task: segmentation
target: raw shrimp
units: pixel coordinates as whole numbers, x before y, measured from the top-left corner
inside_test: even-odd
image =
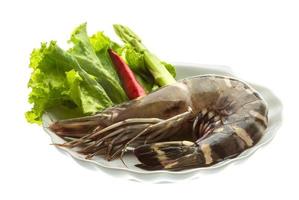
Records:
[[[180,170],[199,167],[209,166],[229,158],[235,157],[258,142],[266,130],[268,121],[267,114],[267,105],[261,96],[247,84],[235,78],[216,75],[205,75],[187,78],[166,86],[141,98],[130,101],[105,110],[93,116],[58,121],[49,126],[53,132],[69,141],[62,145],[71,148],[80,147],[78,151],[90,158],[96,155],[104,155],[109,160],[121,157],[130,147],[140,162],[137,166],[144,169],[153,170],[161,169],[170,170]]]

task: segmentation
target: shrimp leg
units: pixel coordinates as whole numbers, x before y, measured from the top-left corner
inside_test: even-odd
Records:
[[[106,158],[110,160],[118,156],[122,158],[127,149],[130,145],[136,146],[137,139],[142,138],[142,143],[150,142],[150,143],[158,141],[158,139],[168,138],[170,134],[175,134],[175,131],[171,132],[173,128],[178,126],[193,116],[192,110],[190,107],[187,111],[173,117],[164,120],[156,118],[130,118],[116,123],[101,129],[96,128],[90,133],[81,138],[70,141],[63,144],[57,144],[57,145],[71,148],[80,147],[79,153],[86,155],[88,159],[100,153],[106,152]],[[138,144],[140,145],[140,141]]]
[[[136,156],[142,164],[138,164],[137,167],[150,170],[164,169],[176,171],[190,168],[210,166],[226,159],[232,158],[237,156],[245,150],[256,144],[262,136],[267,126],[267,118],[259,116],[259,118],[253,117],[249,117],[242,120],[226,124],[216,129],[204,139],[199,138],[195,143],[187,141],[164,142],[142,145],[134,149],[134,152]]]

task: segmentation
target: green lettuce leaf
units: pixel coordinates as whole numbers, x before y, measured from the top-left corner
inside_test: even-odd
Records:
[[[174,66],[170,64],[165,62],[166,61],[161,61],[161,64],[165,66],[165,67],[174,78],[176,77],[176,71]]]
[[[71,55],[57,46],[56,42],[53,41],[48,44],[42,43],[41,48],[33,50],[30,60],[30,66],[33,70],[28,85],[31,89],[28,100],[33,105],[32,109],[25,114],[26,118],[28,122],[40,124],[42,115],[46,110],[54,106],[61,105],[78,109],[85,114],[90,113],[94,113],[104,108],[112,105],[112,102],[107,95],[101,85],[96,82],[93,77],[85,72]],[[79,72],[74,74],[74,69]]]
[[[89,38],[91,45],[96,54],[98,58],[106,69],[106,70],[110,72],[111,74],[118,82],[120,85],[120,80],[116,72],[113,64],[110,58],[108,51],[108,49],[112,49],[115,51],[117,51],[120,47],[118,44],[112,41],[102,32],[97,32]]]
[[[120,45],[111,40],[110,39],[110,38],[105,35],[104,32],[98,32],[94,34],[93,34],[89,39],[93,49],[96,53],[103,51],[107,51],[109,47],[110,48],[114,50],[114,51],[118,51],[121,47]]]
[[[98,82],[104,89],[107,93],[110,99],[116,104],[121,103],[127,100],[127,97],[120,83],[118,76],[113,67],[112,63],[107,62],[108,57],[106,55],[106,63],[105,59],[101,58],[101,61],[94,50],[86,31],[86,24],[84,23],[75,29],[71,37],[70,41],[75,46],[68,51],[78,62],[84,71],[85,71],[89,74],[94,76]],[[104,42],[102,46],[105,46]]]
[[[94,96],[92,92],[80,76],[79,73],[74,70],[70,70],[72,71],[66,72],[66,76],[70,90],[69,88],[69,94],[71,98],[84,114],[94,113],[104,108],[103,106],[103,102],[95,96]]]
[[[28,87],[32,88],[28,101],[33,104],[33,108],[25,114],[28,122],[35,123],[41,123],[41,117],[44,111],[48,108],[54,105],[59,104],[65,101],[66,103],[69,99],[69,96],[67,95],[68,87],[65,77],[65,69],[57,66],[51,56],[56,44],[55,42],[51,42],[48,47],[46,43],[42,43],[42,44],[40,49],[34,49],[32,53],[31,52],[30,66],[33,70],[31,75],[31,79],[29,80]]]

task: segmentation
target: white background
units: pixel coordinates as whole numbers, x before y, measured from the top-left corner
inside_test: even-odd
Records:
[[[132,1],[128,0],[118,1],[106,0],[89,1],[85,0],[79,1],[0,1],[0,74],[1,100],[0,175],[0,199],[130,199],[208,199],[212,198],[249,199],[271,199],[275,198],[298,199],[298,159],[299,155],[298,108],[299,101],[298,96],[299,78],[297,70],[299,66],[299,7],[296,0],[256,0],[244,1],[238,0],[218,1],[214,0],[204,1]],[[30,53],[33,47],[38,47],[41,41],[57,40],[63,46],[73,28],[83,22],[88,22],[89,34],[101,29],[114,38],[112,23],[123,23],[133,28],[143,39],[147,46],[161,58],[168,61],[180,61],[207,64],[219,64],[231,66],[236,74],[244,79],[269,87],[284,103],[284,124],[272,142],[244,162],[231,165],[216,173],[207,175],[192,181],[181,181],[176,184],[164,184],[156,185],[131,181],[96,170],[87,169],[79,165],[72,159],[62,154],[49,144],[50,140],[39,126],[27,124],[23,113],[31,107],[26,103],[29,90],[25,88],[31,72],[28,67]]]

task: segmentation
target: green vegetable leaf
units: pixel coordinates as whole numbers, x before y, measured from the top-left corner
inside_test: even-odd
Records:
[[[40,124],[42,115],[44,111],[54,106],[62,105],[69,107],[75,107],[81,110],[82,113],[94,113],[113,104],[101,86],[89,75],[85,72],[71,55],[57,46],[56,42],[53,41],[48,44],[42,43],[41,48],[33,50],[30,60],[30,66],[33,70],[28,85],[32,90],[30,92],[28,101],[33,104],[32,109],[25,114],[26,118],[28,122]],[[74,74],[73,68],[80,72],[78,73]],[[88,106],[94,102],[94,107]],[[88,99],[88,105],[86,102]]]
[[[154,78],[150,72],[148,70],[145,65],[144,59],[144,55],[143,54],[136,51],[131,46],[127,45],[121,50],[120,54],[124,54],[124,59],[135,74],[135,76],[137,80],[142,86],[145,89],[147,93],[150,93],[154,84]]]
[[[176,76],[176,71],[174,66],[170,64],[163,61],[161,61],[161,64],[165,66],[165,67],[171,75],[175,78]]]
[[[104,108],[102,103],[100,99],[93,95],[92,91],[88,88],[86,84],[80,76],[75,70],[72,70],[68,72],[67,71],[66,76],[69,86],[69,94],[71,98],[80,108],[85,114],[90,113],[94,113]]]
[[[133,48],[131,46],[127,45],[124,49],[125,53],[125,59],[130,67],[134,72],[141,73],[148,73],[150,76],[150,74],[146,67],[145,68],[144,55],[142,53],[138,52]]]
[[[97,56],[100,61],[101,61],[102,65],[106,67],[106,68],[116,80],[120,83],[119,77],[118,76],[116,72],[113,64],[108,53],[108,49],[110,48],[114,50],[114,51],[118,51],[119,48],[120,50],[120,46],[116,43],[112,41],[102,32],[97,32],[89,38],[90,40],[91,45]]]
[[[28,86],[32,88],[32,90],[29,96],[29,102],[34,104],[32,110],[26,113],[26,118],[29,122],[34,123],[41,123],[41,117],[44,111],[45,110],[53,105],[61,104],[61,102],[69,100],[67,93],[68,88],[64,73],[66,69],[58,66],[55,62],[54,51],[56,44],[56,42],[52,42],[47,46],[46,42],[42,44],[40,49],[34,49],[32,53],[31,52],[30,66],[33,70]]]
[[[107,64],[107,58],[105,64],[102,57],[101,61],[94,50],[86,31],[86,24],[84,23],[75,29],[72,35],[70,41],[75,45],[69,51],[76,59],[83,70],[90,74],[94,76],[98,82],[104,89],[112,101],[117,104],[127,100],[127,97],[123,89],[120,84],[120,82],[112,64]],[[106,39],[102,46],[97,45],[96,47],[100,49],[105,45]],[[99,44],[95,41],[92,41],[94,45]]]
[[[98,32],[94,34],[89,38],[93,49],[96,53],[104,50],[107,51],[109,47],[110,48],[114,50],[112,51],[116,51],[121,48],[121,46],[114,42],[110,40],[110,38],[105,35],[104,32]]]

